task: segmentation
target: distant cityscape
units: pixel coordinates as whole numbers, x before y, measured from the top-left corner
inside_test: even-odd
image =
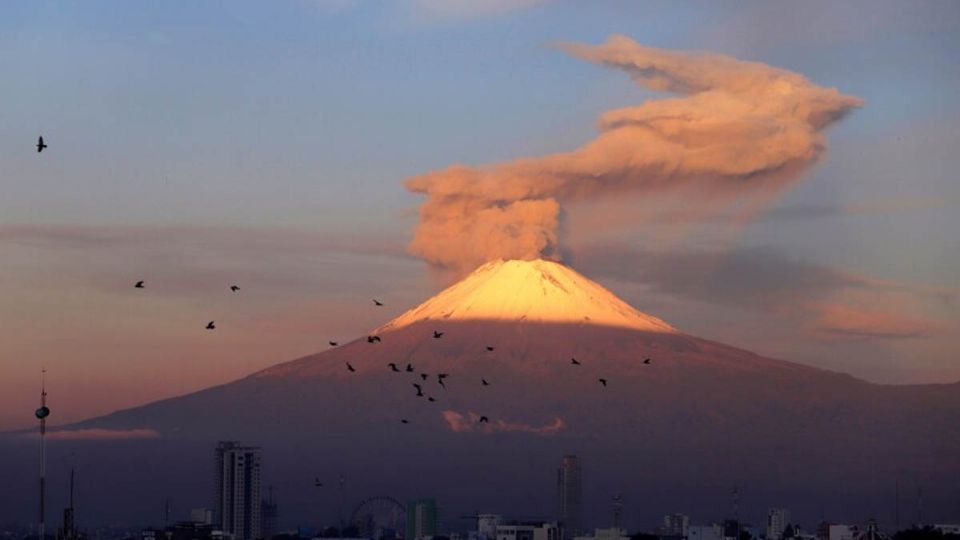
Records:
[[[734,517],[703,524],[691,523],[690,517],[682,513],[666,514],[659,525],[649,530],[629,531],[621,526],[623,496],[611,495],[611,521],[609,527],[586,530],[582,524],[582,472],[580,456],[564,455],[556,470],[556,515],[549,519],[525,519],[493,513],[479,513],[467,516],[449,516],[449,522],[469,520],[473,527],[456,526],[444,520],[442,508],[436,498],[424,497],[403,503],[387,495],[363,498],[348,518],[341,517],[339,523],[298,527],[292,530],[281,530],[279,526],[280,508],[270,489],[263,493],[261,448],[234,441],[220,441],[214,449],[211,507],[194,508],[182,519],[174,519],[168,501],[165,505],[161,526],[83,528],[78,525],[74,504],[74,474],[71,470],[69,503],[54,534],[44,532],[42,540],[280,540],[319,539],[372,540],[960,540],[960,523],[913,524],[895,531],[883,531],[872,517],[860,523],[820,522],[809,528],[794,521],[788,508],[768,508],[765,524],[745,523]],[[0,525],[0,540],[41,540],[38,531],[47,530],[44,523]]]

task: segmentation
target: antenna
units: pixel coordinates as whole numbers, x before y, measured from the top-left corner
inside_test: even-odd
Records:
[[[40,460],[39,467],[39,506],[38,539],[45,540],[45,445],[46,419],[50,413],[50,409],[46,406],[45,375],[46,369],[42,367],[41,374],[41,406],[35,412],[35,416],[39,420],[40,438],[40,443],[39,456]]]

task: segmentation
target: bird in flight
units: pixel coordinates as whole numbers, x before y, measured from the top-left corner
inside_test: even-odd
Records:
[[[435,402],[436,400],[435,398],[431,396],[432,397],[428,397],[428,401],[431,402]]]
[[[438,382],[445,390],[445,385],[444,380],[448,375],[444,373],[440,373],[437,377],[438,378]]]
[[[486,349],[489,352],[491,352],[495,350],[495,348],[491,346],[487,346]]]
[[[389,363],[388,365],[393,372],[398,372],[400,371],[397,366],[396,363]]]
[[[240,290],[240,288],[236,285],[231,285],[230,288],[231,291],[236,292]]]
[[[442,337],[444,334],[443,332],[433,331],[433,337],[434,339],[438,339]]]
[[[486,379],[482,378],[481,380],[482,382],[482,386],[489,386],[490,384]]]
[[[323,485],[319,478],[315,478],[315,481],[314,486],[317,487],[322,487]]]
[[[354,367],[348,362],[345,362],[346,365],[349,372],[354,372],[356,371]]]
[[[335,347],[338,345],[338,342],[334,341],[328,341],[329,345]]]
[[[372,299],[373,303],[377,306],[383,306],[384,304],[376,299]]]
[[[571,358],[571,364],[574,365],[581,365],[581,363],[574,358]]]
[[[140,280],[135,283],[134,287],[137,288],[141,289],[145,287],[145,282],[142,280]]]
[[[367,342],[370,343],[380,342],[381,338],[378,336],[368,336],[367,338]]]
[[[488,417],[486,416],[480,416],[479,420],[477,421],[480,423],[488,423],[489,421]]]
[[[40,136],[37,143],[36,147],[38,153],[42,152],[48,145],[45,144],[42,136]]]
[[[401,423],[406,424],[407,424],[410,422],[406,419],[401,419]]]
[[[413,386],[416,388],[417,392],[417,397],[421,397],[425,394],[423,394],[421,385],[413,382]]]
[[[214,330],[216,327],[214,323],[214,321],[209,321],[205,328],[208,330]]]
[[[408,372],[413,372],[414,370],[412,364],[408,363],[406,366],[405,371]]]
[[[645,358],[643,362],[645,364],[651,364],[651,359],[649,358]]]
[[[605,388],[607,385],[607,380],[604,378],[599,378],[598,380]]]
[[[421,373],[420,376],[423,381],[426,381],[428,378],[428,374],[426,373]]]

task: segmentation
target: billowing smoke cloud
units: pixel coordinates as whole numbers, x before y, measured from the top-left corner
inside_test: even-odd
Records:
[[[643,46],[628,38],[615,35],[602,45],[563,44],[561,48],[574,56],[625,71],[642,87],[680,95],[606,112],[599,121],[599,137],[574,151],[475,167],[457,165],[410,178],[405,182],[410,191],[426,194],[428,198],[420,210],[420,221],[409,249],[437,267],[463,273],[492,258],[560,258],[559,222],[564,205],[630,192],[648,199],[683,189],[697,191],[684,202],[684,211],[738,202],[748,194],[769,194],[786,186],[821,155],[826,144],[821,130],[862,104],[861,99],[815,85],[801,75],[760,63],[743,61],[717,54],[678,52]]]

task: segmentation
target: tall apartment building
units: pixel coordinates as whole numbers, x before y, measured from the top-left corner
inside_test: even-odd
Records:
[[[574,455],[567,455],[562,458],[561,465],[557,472],[558,519],[562,530],[562,540],[571,540],[581,533],[581,509],[582,475],[580,459]]]
[[[261,483],[260,479],[261,465],[260,448],[245,446],[235,441],[220,441],[215,450],[216,485],[215,490],[214,523],[225,535],[237,540],[254,540],[262,538]]]

